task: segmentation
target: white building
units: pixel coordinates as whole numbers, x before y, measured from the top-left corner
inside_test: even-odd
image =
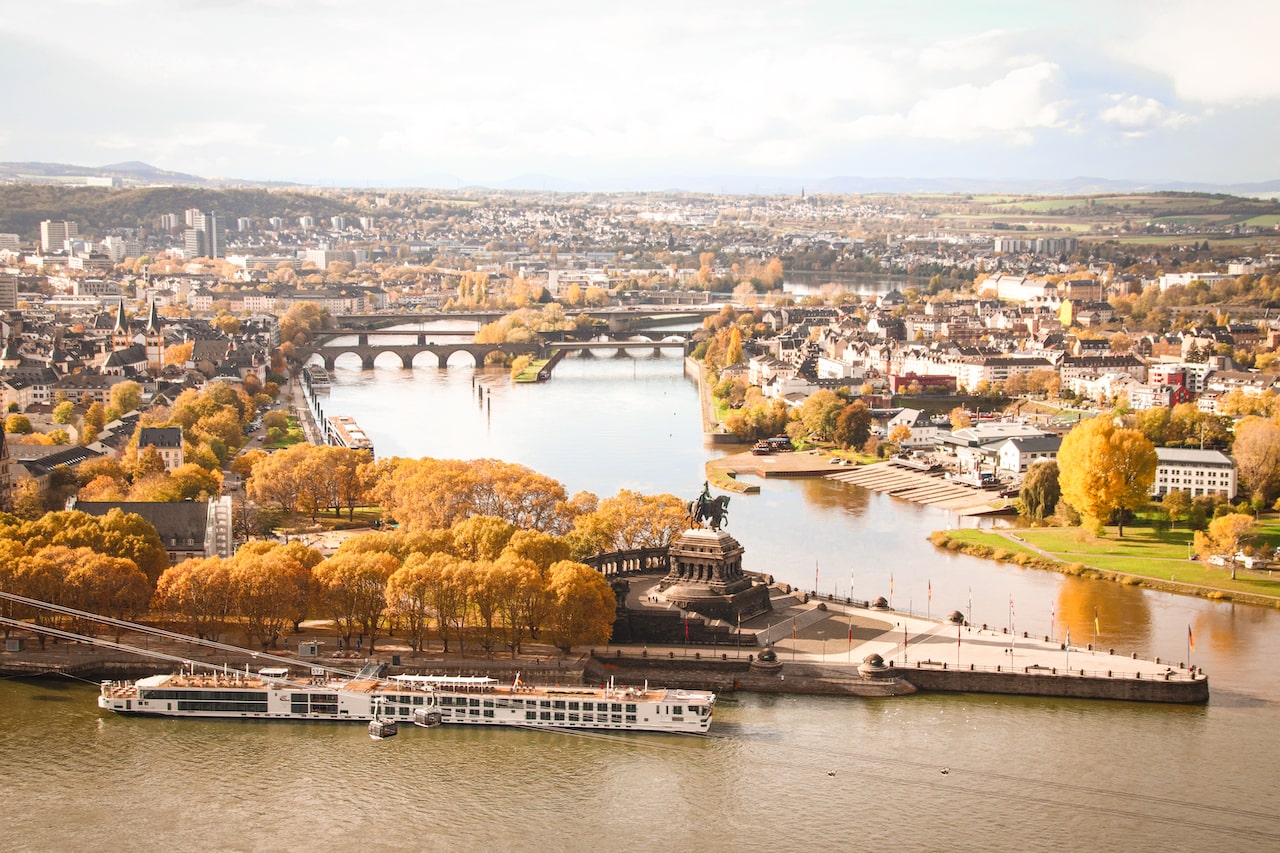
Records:
[[[1062,440],[1061,436],[1052,434],[1035,437],[1011,438],[1000,445],[997,454],[997,467],[999,471],[1017,474],[1025,474],[1031,464],[1039,461],[1056,460]]]
[[[1158,466],[1155,480],[1150,490],[1151,496],[1161,496],[1173,490],[1187,491],[1192,497],[1221,494],[1228,499],[1233,499],[1237,492],[1237,473],[1234,461],[1221,451],[1183,448],[1157,447]]]

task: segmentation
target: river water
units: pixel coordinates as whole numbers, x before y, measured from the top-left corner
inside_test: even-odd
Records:
[[[955,523],[946,513],[826,480],[767,481],[759,495],[732,497],[728,528],[746,547],[745,566],[798,585],[865,598],[893,593],[895,606],[940,614],[959,608],[978,623],[1007,624],[1012,599],[1016,629],[1042,634],[1070,627],[1075,643],[1091,641],[1098,610],[1101,647],[1184,661],[1188,625],[1196,637],[1192,659],[1211,675],[1212,703],[1192,708],[1008,697],[927,696],[882,700],[740,695],[721,699],[710,739],[556,735],[515,731],[411,730],[390,741],[371,743],[361,727],[140,720],[101,715],[93,705],[94,688],[69,682],[0,682],[0,827],[5,849],[77,850],[123,843],[134,849],[550,849],[583,850],[730,849],[1269,850],[1280,848],[1280,794],[1276,790],[1280,628],[1276,611],[1182,597],[940,553],[925,540],[929,531]],[[546,385],[511,386],[502,371],[390,367],[363,372],[340,360],[327,411],[353,415],[374,439],[379,456],[504,457],[606,497],[622,487],[694,496],[710,449],[700,443],[696,391],[675,356],[566,359]]]

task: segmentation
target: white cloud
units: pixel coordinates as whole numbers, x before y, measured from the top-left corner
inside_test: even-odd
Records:
[[[1179,98],[1207,104],[1231,104],[1280,98],[1280,74],[1276,73],[1274,58],[1275,35],[1280,25],[1280,8],[1271,0],[1236,0],[1226,8],[1208,7],[1203,3],[1184,0],[1180,2],[1152,4],[1128,8],[1118,7],[1122,15],[1140,9],[1137,20],[1108,28],[1114,34],[1108,49],[1113,57],[1153,71],[1169,80]]]
[[[1133,137],[1144,135],[1154,129],[1179,127],[1195,120],[1190,114],[1170,109],[1161,102],[1153,98],[1136,95],[1125,96],[1114,94],[1109,96],[1111,104],[1100,112],[1098,117],[1101,121],[1120,127],[1128,136]]]

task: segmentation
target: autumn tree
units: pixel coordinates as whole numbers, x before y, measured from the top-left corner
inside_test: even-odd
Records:
[[[570,558],[570,544],[565,538],[537,531],[518,530],[511,536],[504,553],[529,561],[541,572],[546,572],[552,564]]]
[[[725,366],[740,364],[743,360],[743,346],[741,330],[736,326],[731,329],[729,341],[726,348],[724,359]]]
[[[1233,454],[1238,466],[1240,478],[1248,488],[1255,501],[1269,504],[1280,489],[1280,425],[1271,420],[1255,416],[1244,417],[1236,426]]]
[[[851,447],[860,448],[870,436],[872,418],[870,410],[863,400],[856,400],[841,409],[837,419],[833,439],[840,447],[847,449]]]
[[[473,516],[453,525],[454,553],[466,560],[484,561],[496,559],[506,547],[516,530],[515,526],[501,519],[487,516]]]
[[[1255,519],[1248,514],[1230,513],[1214,519],[1210,522],[1207,531],[1194,531],[1194,547],[1198,555],[1206,562],[1210,556],[1234,557],[1252,537],[1255,529]]]
[[[1176,523],[1189,515],[1192,505],[1192,500],[1189,491],[1180,489],[1174,489],[1165,494],[1162,499],[1162,505],[1172,522]]]
[[[808,397],[800,407],[798,420],[789,425],[788,433],[794,440],[811,436],[818,440],[826,440],[831,438],[836,429],[838,418],[846,402],[832,391],[824,389],[815,392]]]
[[[7,416],[4,423],[4,431],[9,434],[29,434],[33,432],[33,427],[29,419],[26,415],[14,413]]]
[[[96,552],[86,547],[74,549],[74,561],[65,579],[68,591],[67,598],[73,607],[121,620],[131,620],[148,610],[152,595],[152,584],[133,561]],[[121,627],[115,627],[116,641],[120,639]]]
[[[389,578],[401,566],[393,556],[382,553],[336,555],[317,565],[313,571],[326,610],[334,618],[339,630],[348,641],[357,629],[361,637],[369,637],[369,651],[372,652],[381,627],[383,614],[386,608],[386,589]]]
[[[525,634],[531,624],[539,624],[550,607],[550,597],[544,577],[549,571],[550,565],[541,568],[531,559],[520,555],[512,542],[514,547],[509,547],[494,564],[488,580],[505,633],[504,639],[514,659],[520,652]]]
[[[420,554],[413,559],[409,559],[388,578],[385,596],[388,615],[395,620],[414,651],[421,653],[425,647],[432,611],[431,582],[432,572],[426,565],[426,558]]]
[[[306,617],[312,602],[314,589],[312,571],[324,558],[319,551],[297,540],[282,544],[275,541],[262,540],[244,543],[236,553],[236,559],[250,555],[261,555],[269,565],[278,565],[283,568],[275,574],[278,602],[295,633],[300,629],[300,624]]]
[[[572,552],[580,557],[603,552],[665,547],[686,525],[688,514],[686,502],[676,496],[668,494],[648,495],[622,488],[615,496],[601,500],[596,511],[579,517],[574,529],[568,538]]]
[[[257,640],[263,649],[274,647],[285,628],[293,622],[297,611],[299,593],[305,601],[305,592],[310,585],[311,572],[288,554],[277,549],[268,553],[240,552],[233,558],[230,579],[238,613],[245,621],[246,633]]]
[[[229,562],[218,557],[188,559],[169,568],[159,577],[153,602],[153,608],[183,622],[189,632],[202,639],[217,639],[236,609]]]
[[[1117,427],[1112,418],[1101,416],[1081,422],[1064,439],[1058,454],[1059,476],[1062,498],[1080,513],[1086,525],[1098,531],[1118,511],[1133,511],[1147,503],[1149,488],[1154,480],[1158,460],[1152,443],[1137,430]],[[1123,514],[1118,518],[1118,535],[1123,536]]]
[[[959,406],[952,409],[949,416],[951,427],[953,431],[972,427],[972,418],[964,408]]]
[[[108,408],[122,414],[136,410],[140,404],[142,388],[136,381],[128,380],[111,386]]]
[[[608,582],[601,574],[585,564],[567,561],[561,561],[550,568],[548,588],[553,602],[549,626],[549,640],[567,655],[573,646],[606,643],[611,636],[616,608],[616,598]]]
[[[94,428],[97,432],[101,432],[106,423],[105,414],[105,409],[100,402],[94,401],[87,407],[83,420],[84,426]]]

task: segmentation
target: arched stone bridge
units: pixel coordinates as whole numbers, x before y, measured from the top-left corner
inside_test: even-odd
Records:
[[[439,367],[446,368],[451,356],[458,352],[468,352],[476,366],[482,366],[487,356],[493,353],[501,353],[506,356],[531,355],[537,357],[543,352],[543,346],[535,343],[509,343],[497,344],[461,343],[446,344],[424,343],[397,345],[332,345],[306,348],[299,353],[304,362],[316,354],[322,358],[326,369],[332,371],[338,358],[348,354],[358,356],[364,369],[374,369],[376,358],[386,353],[396,354],[404,368],[411,369],[415,358],[422,353],[433,353]]]
[[[669,549],[665,547],[658,547],[606,553],[586,558],[582,562],[591,566],[608,578],[648,573],[669,572]]]

